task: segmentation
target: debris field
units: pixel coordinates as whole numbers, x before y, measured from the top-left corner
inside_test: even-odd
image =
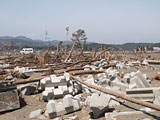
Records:
[[[104,50],[93,55],[93,53],[85,54],[81,56],[76,53],[72,54],[68,59],[66,55],[57,55],[46,52],[41,54],[37,53],[29,54],[2,54],[0,57],[0,120],[27,120],[31,119],[36,120],[42,119],[67,120],[87,120],[91,119],[106,120],[156,120],[160,119],[160,53],[144,53],[139,60],[139,55],[132,52],[114,52],[112,53],[107,50]]]

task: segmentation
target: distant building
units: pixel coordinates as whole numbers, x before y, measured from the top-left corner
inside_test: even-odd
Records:
[[[156,51],[160,51],[160,47],[153,47],[153,50]]]

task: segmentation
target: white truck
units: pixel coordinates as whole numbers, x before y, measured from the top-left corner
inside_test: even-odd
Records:
[[[24,48],[19,52],[22,54],[28,54],[33,53],[33,48]]]

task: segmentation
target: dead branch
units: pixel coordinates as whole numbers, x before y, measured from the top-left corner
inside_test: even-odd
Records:
[[[95,57],[94,60],[97,59],[97,58],[108,50],[110,49],[106,49],[104,50]]]

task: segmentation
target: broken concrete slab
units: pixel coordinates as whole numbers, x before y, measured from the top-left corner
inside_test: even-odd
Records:
[[[113,80],[115,81],[111,81],[111,86],[113,87],[114,86],[119,87],[121,91],[127,91],[125,90],[129,88],[129,85],[121,82],[118,80]]]
[[[20,108],[19,98],[18,95],[17,88],[15,87],[11,87],[6,89],[1,89],[0,92],[0,97],[1,95],[0,100],[0,112],[2,112],[16,109]]]
[[[70,117],[64,120],[80,120],[78,116],[74,116]]]
[[[64,77],[66,78],[66,82],[67,81],[71,80],[71,75],[69,73],[65,72],[64,75]]]
[[[43,110],[41,109],[37,109],[39,110],[32,111],[30,114],[30,119],[44,119],[42,118],[46,119],[45,118],[42,114]]]
[[[79,100],[72,98],[74,97],[70,95],[66,95],[63,99],[63,104],[67,112],[68,113],[79,110],[80,108],[81,110],[80,101]]]
[[[131,75],[129,74],[125,74],[123,78],[122,77],[122,82],[130,84]]]
[[[143,114],[147,112],[150,113],[155,111],[156,110],[148,109],[143,109],[145,110],[136,111],[132,111],[118,112],[109,112],[105,113],[105,119],[107,120],[111,120],[119,116],[127,116],[128,114],[128,116],[132,115],[136,115]]]
[[[153,93],[155,97],[155,98],[153,102],[154,104],[159,105],[160,105],[160,87],[159,89],[155,89],[154,88]]]
[[[45,89],[46,90],[42,92],[42,99],[46,101],[53,99],[54,93],[54,87],[50,88],[52,87]]]
[[[45,112],[46,117],[47,116],[51,119],[56,118],[57,117],[57,113],[56,109],[57,103],[55,100],[50,100],[47,104],[46,108],[47,110]]]
[[[42,91],[43,90],[45,90],[45,86],[48,82],[48,84],[52,82],[51,81],[50,77],[47,77],[45,78],[40,81]]]
[[[35,93],[36,89],[36,87],[29,85],[23,85],[20,89],[22,94],[25,95],[31,95]]]
[[[87,97],[87,100],[86,98],[85,104],[89,106],[92,111],[93,115],[92,117],[95,118],[97,118],[101,115],[108,110],[109,104],[111,97],[109,96],[107,96],[103,94],[93,93],[92,96]]]
[[[81,109],[80,102],[77,100],[73,98],[74,97],[70,95],[66,95],[63,99],[63,102],[59,102],[58,104],[55,100],[50,100],[47,105],[47,107],[46,105],[47,109],[45,113],[45,115],[49,117],[51,119],[55,118],[62,115],[76,111]]]
[[[5,79],[6,80],[12,80],[13,78],[13,76],[12,75],[8,75]]]
[[[151,86],[144,76],[140,71],[138,71],[135,73],[135,77],[136,76],[140,79],[144,86],[145,87],[151,87]]]
[[[101,73],[97,74],[98,81],[99,79],[100,81],[104,79],[108,79],[107,78],[105,73]]]
[[[142,88],[128,89],[126,90],[126,94],[130,96],[131,97],[132,97],[145,101],[149,101],[153,102],[157,96],[158,97],[159,97],[160,93],[159,92],[160,88],[156,87],[152,87],[148,88]],[[158,98],[156,99],[158,100]]]

